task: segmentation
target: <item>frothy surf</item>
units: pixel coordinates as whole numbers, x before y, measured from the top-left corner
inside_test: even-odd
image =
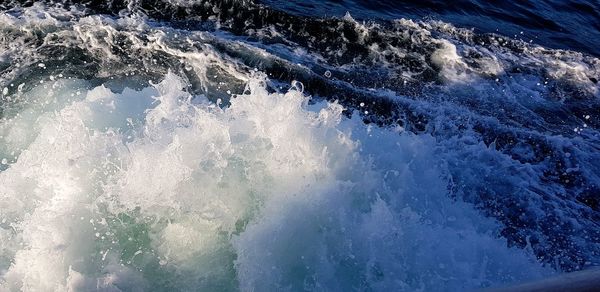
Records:
[[[383,23],[360,23],[351,17],[324,19],[298,17],[245,1],[132,1],[125,4],[111,3],[14,5],[0,14],[0,289],[33,291],[250,290],[389,290],[451,291],[481,288],[545,277],[554,273],[598,265],[598,181],[598,110],[600,60],[576,52],[552,50],[494,35],[481,35],[437,21],[419,22],[404,19]]]
[[[47,101],[3,122],[3,141],[18,141],[3,151],[22,151],[0,175],[3,217],[2,242],[2,286],[8,289],[36,291],[115,289],[233,290],[311,289],[315,290],[384,289],[465,289],[538,277],[551,273],[524,250],[507,248],[505,242],[497,237],[498,224],[479,215],[471,206],[447,198],[447,168],[434,152],[435,142],[432,137],[396,133],[375,127],[365,127],[358,118],[343,118],[341,105],[334,103],[307,106],[308,98],[296,89],[283,94],[266,92],[263,78],[257,77],[248,84],[245,94],[233,99],[229,108],[222,109],[202,96],[193,97],[182,89],[187,85],[174,74],[168,74],[159,84],[137,91],[126,88],[118,94],[103,85],[85,91],[85,81],[59,80],[30,90],[36,101]]]

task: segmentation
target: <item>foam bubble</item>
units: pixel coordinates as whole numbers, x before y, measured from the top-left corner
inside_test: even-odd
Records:
[[[4,222],[0,234],[3,263],[0,284],[3,289],[38,291],[103,289],[116,290],[154,288],[188,290],[358,289],[451,290],[474,288],[538,277],[552,272],[539,266],[527,251],[507,248],[504,240],[497,238],[498,224],[483,217],[466,204],[447,198],[447,169],[436,155],[434,138],[364,126],[359,118],[345,119],[338,103],[307,105],[308,98],[300,92],[268,93],[262,77],[251,80],[244,95],[237,96],[225,110],[215,106],[202,96],[194,97],[184,91],[187,83],[170,72],[160,83],[138,91],[127,89],[117,94],[103,84],[63,103],[46,103],[39,99],[38,119],[23,117],[3,124],[5,131],[19,130],[27,139],[10,144],[23,148],[9,168],[0,173],[0,190]],[[53,98],[82,90],[80,81],[57,81],[60,85]],[[33,88],[31,94],[43,95]]]

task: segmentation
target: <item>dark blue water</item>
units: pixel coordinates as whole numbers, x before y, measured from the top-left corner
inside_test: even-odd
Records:
[[[366,20],[382,19],[389,20],[400,18],[421,19],[435,19],[451,23],[455,25],[475,29],[480,32],[497,33],[549,47],[574,50],[600,56],[600,1],[592,0],[483,1],[471,0],[446,1],[418,0],[403,1],[395,0],[375,1],[353,0],[332,0],[314,1],[292,0],[288,1],[266,0],[263,3],[282,10],[299,15],[312,16],[342,16],[348,12],[357,19]]]

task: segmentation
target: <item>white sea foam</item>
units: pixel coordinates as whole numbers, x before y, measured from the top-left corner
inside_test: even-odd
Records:
[[[110,17],[36,4],[18,11],[0,14],[0,52],[2,115],[0,122],[0,290],[50,291],[63,290],[79,291],[204,290],[463,290],[540,277],[553,272],[539,266],[529,249],[510,249],[499,235],[500,228],[520,228],[508,221],[502,226],[474,210],[472,205],[498,204],[484,212],[500,212],[499,219],[523,217],[534,226],[521,233],[539,256],[549,257],[562,247],[548,243],[564,234],[545,229],[556,222],[580,225],[567,235],[593,263],[593,243],[585,232],[578,207],[562,209],[561,186],[546,182],[546,165],[535,164],[537,141],[520,141],[509,154],[483,142],[476,126],[539,135],[537,125],[545,131],[556,130],[543,120],[552,116],[532,113],[536,108],[548,106],[549,91],[567,84],[598,97],[598,61],[580,54],[522,45],[512,52],[506,44],[480,44],[473,32],[439,22],[393,21],[391,30],[376,23],[358,22],[347,15],[341,24],[355,29],[358,44],[366,47],[369,55],[343,60],[353,52],[344,33],[338,45],[322,52],[287,40],[291,32],[269,25],[240,36],[223,30],[183,29],[151,21],[136,13]],[[269,93],[281,79],[253,76],[256,64],[306,77],[324,68],[329,87],[354,78],[342,76],[369,67],[371,63],[395,71],[405,80],[418,82],[427,89],[422,96],[408,96],[368,87],[369,91],[398,102],[415,116],[425,113],[426,134],[416,135],[365,125],[358,117],[344,118],[338,103],[308,105],[307,97],[294,89],[284,94]],[[581,171],[583,177],[597,182],[594,145],[571,147],[578,142],[555,132],[542,139],[570,149],[567,157],[584,158],[570,164],[566,172]],[[184,88],[229,99],[231,92],[241,93],[224,110],[202,96],[192,96]],[[593,112],[584,112],[586,130],[581,135],[595,135]],[[358,102],[362,112],[375,112],[370,99]],[[437,77],[427,81],[419,81],[424,73]],[[68,59],[56,48],[70,48]],[[367,71],[368,77],[388,71]],[[146,80],[164,80],[148,87]],[[384,41],[402,36],[401,43]],[[64,79],[63,74],[87,79]],[[186,7],[189,1],[170,1]]]
[[[171,72],[159,84],[137,91],[126,89],[119,94],[102,85],[70,98],[70,93],[82,90],[86,82],[57,80],[54,91],[46,95],[42,84],[30,92],[40,101],[2,123],[4,154],[14,152],[9,168],[0,173],[0,202],[2,209],[0,235],[0,288],[7,290],[42,291],[112,291],[157,288],[191,290],[273,290],[277,289],[348,290],[354,289],[435,290],[455,291],[549,275],[526,250],[508,249],[504,239],[497,238],[498,224],[482,216],[465,203],[454,201],[447,196],[447,169],[435,153],[433,137],[394,133],[380,128],[364,126],[358,118],[342,118],[342,107],[336,103],[307,106],[307,97],[294,89],[285,94],[267,93],[262,77],[251,79],[245,94],[238,97],[224,110],[198,96],[194,98],[183,90],[188,84]]]
[[[457,53],[455,45],[446,40],[440,40],[440,48],[433,52],[431,59],[433,63],[441,68],[439,75],[447,81],[454,82],[465,82],[471,79],[468,66],[463,62],[461,57]]]

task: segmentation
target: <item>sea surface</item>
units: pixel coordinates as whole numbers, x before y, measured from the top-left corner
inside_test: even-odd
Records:
[[[0,291],[461,291],[510,285],[600,267],[600,3],[594,1],[390,1],[152,0],[102,1],[0,1]]]
[[[470,28],[479,33],[494,33],[552,48],[578,51],[600,57],[600,2],[592,0],[549,0],[499,1],[495,0],[483,1],[464,0],[452,1],[428,0],[387,0],[379,1],[357,0],[348,1],[340,0],[309,1],[303,0],[277,1],[266,0],[262,2],[276,9],[282,10],[292,14],[313,17],[339,17],[349,13],[355,18],[367,21],[372,20],[392,20],[402,18],[406,18],[418,20],[438,20],[446,22],[465,28]]]

